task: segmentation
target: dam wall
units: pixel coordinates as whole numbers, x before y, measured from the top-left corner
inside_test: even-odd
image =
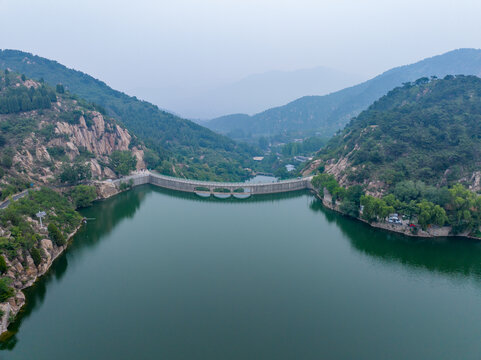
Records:
[[[227,189],[231,193],[238,192],[252,195],[259,194],[273,194],[308,189],[311,187],[310,178],[302,178],[285,180],[269,183],[243,183],[213,182],[201,181],[177,178],[158,174],[146,171],[111,181],[118,187],[123,183],[130,184],[137,186],[145,184],[150,184],[164,188],[178,191],[191,192],[201,191],[214,193],[220,189],[227,193]]]

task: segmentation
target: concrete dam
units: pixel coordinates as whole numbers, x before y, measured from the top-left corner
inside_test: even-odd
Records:
[[[285,180],[269,183],[247,183],[215,182],[201,181],[178,178],[167,176],[146,171],[111,181],[118,187],[123,183],[135,186],[146,184],[150,184],[164,188],[179,191],[195,193],[203,197],[207,197],[213,195],[219,198],[227,198],[231,196],[238,198],[246,198],[252,195],[269,194],[281,193],[306,189],[311,189],[311,177]]]

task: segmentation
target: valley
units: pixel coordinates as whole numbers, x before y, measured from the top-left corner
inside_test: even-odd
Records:
[[[390,71],[370,81],[323,97],[302,98],[294,102],[307,108],[309,121],[305,121],[303,110],[283,119],[284,108],[267,110],[265,119],[240,115],[226,120],[232,130],[211,127],[221,134],[162,110],[154,105],[114,90],[101,81],[52,61],[19,51],[3,50],[0,55],[0,128],[0,200],[5,201],[0,212],[0,283],[1,347],[11,350],[12,358],[21,358],[27,349],[16,342],[24,336],[28,344],[35,340],[18,330],[34,309],[43,309],[35,304],[36,291],[65,259],[75,254],[78,243],[93,237],[101,239],[120,226],[123,211],[133,217],[144,198],[160,197],[172,208],[150,204],[150,212],[162,214],[158,221],[165,227],[181,228],[182,215],[175,220],[169,216],[190,208],[207,212],[196,218],[192,213],[184,218],[205,240],[212,229],[219,227],[233,239],[234,224],[248,223],[248,230],[262,235],[266,223],[283,230],[276,235],[288,249],[299,235],[282,227],[290,224],[305,238],[327,241],[324,232],[329,233],[331,243],[323,251],[334,251],[334,256],[345,256],[334,250],[347,235],[353,245],[362,242],[369,249],[369,238],[375,238],[382,252],[392,253],[406,244],[415,259],[418,246],[436,250],[436,238],[448,241],[445,257],[452,262],[451,248],[476,254],[481,236],[481,158],[481,86],[478,50],[463,49]],[[414,260],[422,269],[426,281],[433,281],[432,264],[428,257],[425,263]],[[257,174],[274,174],[277,178],[266,184],[248,183]],[[123,229],[130,235],[119,240],[126,243],[143,222],[135,217],[137,224]],[[165,237],[145,234],[142,239],[150,247],[155,239],[164,245]],[[193,234],[175,234],[167,229],[169,240],[196,238]],[[391,276],[404,278],[407,287],[414,286],[403,272],[394,271]],[[42,356],[49,358],[48,340],[42,339]],[[355,256],[347,266],[364,266],[362,260]],[[459,291],[458,284],[441,290],[449,294]],[[370,343],[365,354],[376,354],[375,345]],[[463,295],[468,302],[474,301],[469,288]],[[223,223],[217,224],[217,218],[208,216],[207,209],[214,212]],[[315,105],[318,101],[327,103],[330,110]],[[315,308],[319,317],[327,316],[322,308]],[[263,236],[252,234],[250,240],[262,241]],[[307,246],[319,250],[320,244],[313,241]],[[66,348],[61,350],[69,358],[76,357]],[[254,265],[264,273],[260,257]],[[112,281],[113,291],[120,292],[117,281]],[[308,343],[314,352],[321,353],[314,343]],[[150,183],[170,190],[154,190]],[[267,213],[276,213],[278,218],[268,219]],[[45,215],[40,223],[37,214],[43,211]],[[104,213],[120,214],[117,220]],[[285,276],[296,276],[290,267]],[[307,322],[299,322],[300,327],[313,326]],[[452,75],[459,69],[467,75]],[[183,281],[180,276],[165,281]],[[218,334],[220,328],[212,327],[213,334]],[[253,120],[258,129],[249,128]],[[152,297],[158,299],[157,287]],[[200,251],[201,258],[210,256]]]

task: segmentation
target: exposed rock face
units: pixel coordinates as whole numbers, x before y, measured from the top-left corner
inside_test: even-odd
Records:
[[[14,259],[10,260],[3,255],[7,266],[7,271],[5,276],[11,279],[16,294],[5,303],[0,303],[0,309],[5,313],[0,320],[0,334],[6,331],[9,323],[9,320],[17,314],[25,303],[25,296],[22,290],[30,286],[41,276],[46,273],[54,261],[66,248],[66,246],[57,246],[49,239],[45,238],[40,241],[40,246],[43,253],[41,262],[37,267],[29,253],[24,256],[20,253]],[[72,237],[75,232],[69,235],[69,239]],[[24,261],[25,266],[21,265]]]
[[[318,159],[313,161],[312,161],[307,168],[305,168],[302,172],[302,174],[304,177],[312,174],[315,170],[319,168],[319,167],[322,163],[322,160]]]
[[[116,174],[109,168],[105,167],[104,170],[104,174],[106,178],[115,178],[116,176]]]
[[[117,178],[116,174],[109,166],[111,160],[110,155],[115,151],[130,151],[136,159],[137,169],[145,169],[143,145],[132,146],[132,135],[111,118],[84,106],[70,97],[57,94],[57,102],[52,102],[48,109],[34,110],[11,114],[2,114],[0,122],[7,121],[20,124],[24,120],[29,133],[23,130],[21,134],[14,133],[6,139],[5,148],[11,149],[12,165],[4,168],[6,173],[0,180],[0,188],[9,183],[12,178],[34,186],[51,185],[51,181],[58,183],[58,177],[64,170],[65,166],[79,162],[90,167],[93,179]],[[16,294],[5,303],[0,304],[4,314],[0,320],[0,333],[6,331],[10,317],[16,315],[25,302],[25,298],[22,289],[32,285],[38,277],[44,274],[50,267],[55,258],[65,250],[66,246],[57,246],[50,240],[45,238],[38,243],[42,259],[37,266],[28,250],[19,250],[14,257],[7,252],[11,259],[6,259],[7,271],[1,276],[10,278]],[[107,181],[96,187],[101,198],[106,198],[118,193],[117,187]],[[27,217],[26,221],[31,222],[36,233],[46,237],[48,232],[36,225],[37,221]],[[0,237],[9,239],[12,235],[11,231],[0,226]],[[26,80],[23,85],[37,87],[41,84],[31,80]],[[59,192],[68,190],[62,187]]]
[[[333,161],[326,163],[325,168],[325,172],[329,174],[331,174],[338,180],[339,184],[343,185],[344,186],[347,181],[347,176],[345,175],[345,171],[349,166],[348,158],[346,157],[342,157],[336,162]]]
[[[70,140],[67,146],[73,151],[78,150],[79,147],[83,147],[88,151],[96,155],[110,155],[115,150],[128,150],[131,139],[131,137],[127,130],[123,129],[118,124],[106,124],[103,117],[100,113],[93,112],[93,124],[90,129],[86,126],[85,119],[81,117],[78,124],[69,124],[65,122],[58,122],[56,126],[55,132],[59,134],[67,135]]]
[[[481,172],[479,171],[477,171],[473,173],[471,178],[470,180],[471,184],[468,188],[472,191],[479,192],[481,189]]]
[[[102,181],[104,182],[96,182],[95,184],[99,198],[104,199],[108,198],[118,193],[119,191],[117,187],[111,182],[107,181]]]
[[[53,121],[55,135],[46,143],[41,143],[34,133],[24,139],[22,149],[14,153],[12,171],[18,169],[28,176],[30,181],[47,183],[57,175],[64,164],[65,158],[54,157],[50,154],[48,149],[59,149],[64,152],[70,162],[74,162],[78,156],[87,151],[91,158],[87,160],[91,170],[93,179],[115,178],[116,174],[108,167],[109,157],[113,151],[131,151],[137,160],[136,170],[145,169],[145,164],[143,160],[144,152],[140,146],[130,148],[132,137],[127,130],[118,125],[110,119],[106,120],[102,114],[94,111],[90,111],[81,116],[76,124],[60,121]],[[43,128],[53,123],[43,119],[39,126]],[[85,116],[88,115],[91,120],[87,122]],[[62,108],[62,103],[57,107]]]
[[[52,161],[52,160],[45,146],[44,147],[43,145],[36,148],[36,158],[41,161],[43,160],[48,162]]]
[[[103,173],[102,168],[96,159],[91,159],[90,162],[90,168],[92,173],[92,177],[97,178],[101,178]]]
[[[144,155],[144,151],[136,148],[135,147],[132,151],[133,154],[136,158],[137,159],[136,170],[141,170],[146,168],[146,166],[144,160],[143,161]]]

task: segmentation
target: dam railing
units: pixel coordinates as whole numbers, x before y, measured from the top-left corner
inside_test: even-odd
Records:
[[[205,192],[216,193],[216,190],[223,189],[232,194],[241,192],[247,194],[253,195],[258,194],[270,194],[301,190],[311,188],[310,177],[276,181],[268,183],[225,182],[217,182],[193,180],[173,177],[159,174],[147,171],[143,171],[138,173],[111,181],[118,187],[123,183],[130,184],[134,186],[145,184],[150,184],[168,189],[186,192]]]

